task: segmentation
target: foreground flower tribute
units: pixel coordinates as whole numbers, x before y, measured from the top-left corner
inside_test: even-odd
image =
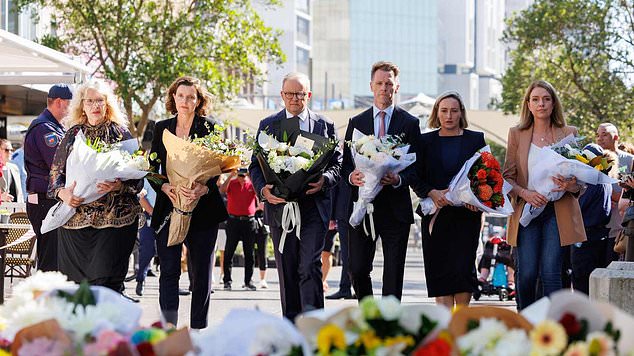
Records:
[[[219,325],[191,335],[187,329],[164,328],[159,322],[145,329],[138,326],[141,309],[110,290],[99,287],[78,286],[68,281],[62,274],[54,272],[38,273],[13,288],[13,296],[0,309],[0,355],[250,355],[342,355],[510,355],[634,355],[634,339],[628,336],[634,328],[634,317],[610,305],[592,302],[585,295],[561,291],[537,302],[519,314],[508,309],[493,307],[464,307],[452,312],[440,305],[403,305],[395,297],[365,298],[357,306],[328,310],[315,310],[299,316],[293,324],[283,318],[253,310],[233,309]]]
[[[141,328],[138,323],[141,315],[140,307],[123,298],[121,295],[103,287],[91,287],[84,283],[79,286],[67,280],[66,276],[57,272],[38,272],[13,288],[13,295],[5,305],[0,306],[0,355],[158,355],[181,355],[193,349],[187,329],[163,328],[159,322],[149,328]]]

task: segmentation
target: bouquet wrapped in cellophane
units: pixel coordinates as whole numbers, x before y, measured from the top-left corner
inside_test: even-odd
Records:
[[[169,231],[168,246],[173,246],[183,242],[188,232],[191,221],[192,213],[199,200],[189,200],[179,192],[181,187],[192,188],[195,181],[204,186],[209,179],[236,169],[242,166],[247,149],[245,144],[238,140],[229,141],[224,139],[221,129],[216,128],[210,134],[190,140],[186,140],[179,138],[166,129],[163,134],[163,141],[167,154],[166,170],[168,179],[171,185],[175,187],[177,199],[169,217],[170,221]]]
[[[287,201],[280,216],[276,216],[283,230],[279,248],[280,252],[283,251],[286,235],[295,228],[296,235],[299,239],[301,227],[301,217],[297,200],[305,194],[309,187],[308,183],[315,182],[320,178],[334,154],[338,143],[336,140],[327,138],[319,135],[303,131],[297,137],[294,144],[290,144],[288,137],[285,133],[281,142],[262,130],[258,136],[254,152],[259,164],[266,183],[273,185],[272,194]]]
[[[594,166],[590,164],[589,156],[585,157],[581,151],[573,148],[578,145],[578,140],[571,134],[556,144],[535,149],[536,156],[535,161],[540,163],[529,168],[531,176],[530,179],[533,183],[534,190],[544,196],[550,201],[555,201],[561,198],[565,192],[553,192],[553,189],[557,188],[551,177],[559,174],[567,178],[576,177],[577,182],[589,184],[612,184],[618,182],[601,171],[609,167],[609,162],[603,160],[603,158],[599,158]],[[524,207],[520,220],[521,226],[526,226],[546,208],[544,207],[537,208],[527,203]]]
[[[84,199],[84,204],[92,203],[106,194],[97,192],[97,183],[106,181],[140,179],[150,174],[149,156],[138,150],[138,142],[135,138],[112,144],[108,144],[98,139],[94,140],[87,139],[81,130],[76,135],[72,150],[68,156],[66,163],[66,188],[76,182],[73,194]],[[62,202],[58,202],[50,209],[42,223],[41,232],[46,233],[64,225],[75,213],[76,209]]]
[[[401,139],[397,136],[387,135],[379,139],[373,135],[365,135],[360,130],[354,129],[352,137],[352,141],[350,147],[355,164],[355,168],[363,173],[365,182],[363,186],[359,187],[358,196],[358,200],[354,204],[352,213],[349,221],[352,226],[357,226],[362,223],[365,215],[368,214],[370,218],[370,230],[369,234],[374,238],[373,207],[372,202],[383,188],[380,182],[381,178],[389,172],[399,173],[413,163],[416,159],[416,153],[408,153],[410,145],[403,144]]]
[[[510,216],[513,212],[513,208],[510,203],[507,195],[513,187],[503,179],[499,163],[491,153],[488,145],[477,152],[463,164],[461,170],[452,179],[448,187],[448,191],[445,195],[446,199],[454,206],[463,206],[467,204],[475,206],[480,210],[487,213],[500,216]],[[421,209],[424,215],[430,215],[435,213],[437,209],[431,198],[426,198],[421,201]]]

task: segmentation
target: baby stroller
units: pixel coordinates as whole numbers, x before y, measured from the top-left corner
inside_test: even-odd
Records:
[[[509,272],[507,267],[513,267],[514,265],[511,253],[511,246],[501,236],[493,236],[485,243],[485,250],[479,265],[481,273],[481,278],[478,282],[478,286],[477,291],[472,295],[477,302],[482,295],[497,295],[500,301],[513,299],[515,295],[515,291],[509,286],[508,277]],[[488,269],[489,273],[485,273]]]

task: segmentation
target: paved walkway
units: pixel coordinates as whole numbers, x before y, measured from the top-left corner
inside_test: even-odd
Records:
[[[256,308],[265,312],[281,316],[281,308],[279,298],[279,287],[277,272],[274,268],[268,268],[267,275],[268,289],[259,289],[255,291],[246,291],[241,288],[244,269],[239,267],[233,269],[233,291],[224,291],[218,279],[220,271],[216,266],[214,273],[216,280],[214,287],[215,291],[212,295],[209,316],[209,323],[211,327],[220,324],[229,311],[235,308]],[[408,304],[415,304],[419,303],[434,304],[434,299],[427,296],[421,247],[416,246],[411,239],[406,262],[404,281],[404,288],[402,302]],[[158,277],[147,277],[144,295],[139,297],[143,313],[140,325],[148,325],[160,319],[160,311],[158,303]],[[380,295],[383,258],[380,248],[376,255],[374,270],[372,274],[374,291],[375,295]],[[180,298],[179,319],[179,325],[188,325],[190,319],[189,314],[191,297],[185,296]],[[329,289],[325,295],[337,292],[341,267],[332,267],[328,277]],[[474,305],[495,305],[515,309],[515,302],[500,302],[496,296],[484,296]],[[333,308],[357,304],[356,300],[325,300],[325,308]],[[136,281],[126,283],[126,292],[136,297],[134,293]],[[188,288],[187,272],[181,275],[181,288]],[[11,285],[6,278],[6,297],[11,298]],[[257,269],[254,274],[254,284],[258,284],[259,275]],[[19,279],[13,282],[18,283]]]

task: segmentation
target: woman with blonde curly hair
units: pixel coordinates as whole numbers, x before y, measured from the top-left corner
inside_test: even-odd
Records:
[[[99,81],[91,81],[78,88],[70,104],[68,115],[63,121],[67,131],[57,150],[52,164],[48,194],[50,198],[59,200],[76,209],[76,212],[65,225],[58,229],[58,248],[59,270],[75,282],[86,280],[92,285],[104,286],[122,293],[129,258],[136,240],[138,217],[141,211],[136,195],[142,187],[139,180],[119,181],[121,180],[105,181],[97,184],[98,192],[104,194],[101,198],[85,205],[82,198],[74,194],[75,182],[67,186],[66,161],[73,148],[76,137],[81,130],[87,139],[98,140],[110,144],[133,138],[127,128],[128,121],[119,108],[116,97],[106,83]]]

